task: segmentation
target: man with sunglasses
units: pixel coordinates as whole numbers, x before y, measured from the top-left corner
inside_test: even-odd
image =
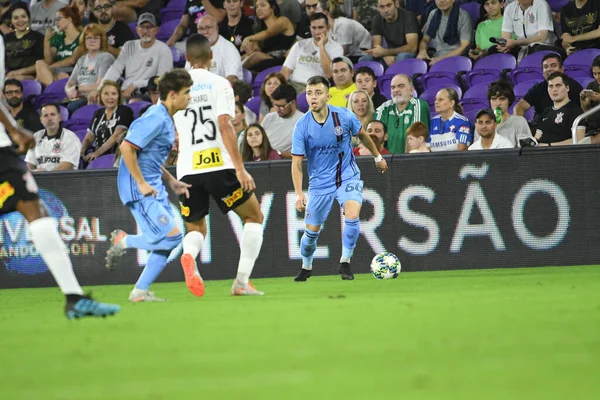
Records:
[[[320,5],[320,0],[305,0],[305,11],[306,12],[302,13],[301,19],[298,25],[296,34],[299,38],[303,39],[307,39],[311,38],[310,23],[310,18],[314,13],[318,12],[322,12]]]
[[[115,20],[113,13],[113,6],[111,0],[95,0],[92,4],[92,8],[93,14],[102,30],[106,33],[108,41],[108,51],[116,58],[119,54],[121,49],[126,41],[133,40],[135,39],[133,34],[127,25],[120,21]]]
[[[282,84],[272,93],[273,105],[277,110],[266,115],[262,124],[266,132],[272,147],[281,153],[282,158],[287,158],[291,159],[292,136],[296,122],[305,114],[298,110],[296,104],[296,99],[297,93],[293,86],[288,84]]]

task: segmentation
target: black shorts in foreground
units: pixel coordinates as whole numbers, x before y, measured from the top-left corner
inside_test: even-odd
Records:
[[[209,210],[209,196],[212,196],[215,201],[222,212],[226,213],[245,203],[252,195],[252,193],[244,192],[236,176],[235,170],[231,169],[227,169],[217,171],[185,176],[180,180],[193,186],[189,190],[190,197],[186,199],[184,195],[180,195],[181,214],[186,222],[194,222],[200,220],[208,214]]]
[[[0,150],[0,215],[16,211],[16,206],[19,200],[28,201],[38,200],[38,187],[30,171],[28,171],[14,149],[10,147],[2,147]]]

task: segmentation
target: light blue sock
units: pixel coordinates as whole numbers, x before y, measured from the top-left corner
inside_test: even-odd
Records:
[[[360,219],[345,219],[345,226],[342,237],[342,255],[339,262],[350,262],[355,247],[360,234]]]
[[[166,266],[168,257],[170,253],[170,250],[156,250],[151,252],[147,260],[147,263],[143,271],[135,285],[135,288],[142,290],[148,290],[149,286],[153,283],[163,270]]]
[[[312,266],[313,256],[316,249],[316,243],[320,232],[315,232],[305,229],[304,233],[301,239],[301,244],[300,251],[302,256],[303,264],[302,269],[312,270]]]
[[[144,235],[127,235],[125,238],[125,244],[126,248],[131,248],[142,249],[150,251],[159,250],[171,250],[180,244],[184,236],[180,233],[173,236],[168,236],[155,243],[151,243],[147,241]]]

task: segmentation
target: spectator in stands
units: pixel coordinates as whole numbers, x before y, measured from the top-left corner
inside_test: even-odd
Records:
[[[340,107],[346,107],[348,103],[348,98],[357,88],[353,81],[354,75],[353,64],[348,57],[339,57],[332,60],[332,74],[335,85],[335,87],[330,88],[330,98],[327,104]]]
[[[578,50],[592,48],[600,48],[600,1],[596,0],[576,0],[569,3],[562,8],[560,12],[562,33],[561,38],[563,48],[569,55]]]
[[[123,97],[120,89],[118,83],[108,80],[103,82],[100,92],[100,103],[103,107],[96,110],[93,117],[81,147],[81,156],[86,162],[90,162],[95,159],[103,155],[115,153],[118,144],[121,138],[127,131],[134,118],[133,111],[128,107],[123,104]],[[86,154],[87,150],[93,147],[95,150]]]
[[[392,80],[390,85],[391,89],[392,100],[386,102],[376,109],[375,115],[375,119],[381,121],[386,125],[388,132],[387,149],[393,154],[406,153],[406,131],[409,126],[418,121],[422,122],[429,127],[430,115],[429,105],[423,100],[413,97],[414,88],[412,80],[408,75],[398,74]]]
[[[83,29],[80,41],[80,47],[83,51],[83,55],[79,58],[71,75],[65,87],[65,91],[68,98],[72,100],[67,107],[71,114],[76,110],[88,103],[89,94],[92,94],[91,99],[94,103],[96,98],[95,93],[103,77],[116,59],[107,51],[108,47],[107,38],[103,30],[96,24],[90,24]]]
[[[367,55],[360,58],[360,61],[369,61],[376,60],[387,66],[391,65],[396,61],[405,59],[414,58],[419,46],[419,32],[417,19],[412,13],[402,8],[397,8],[394,0],[378,0],[377,7],[379,14],[374,19],[371,31],[373,48],[365,51]],[[387,43],[388,48],[383,48],[383,38]]]
[[[469,146],[468,150],[480,150],[495,149],[514,148],[515,146],[506,138],[495,131],[497,127],[495,113],[490,109],[481,109],[476,116],[476,128],[480,138],[471,145]]]
[[[223,6],[224,6],[227,15],[219,25],[219,31],[222,36],[235,45],[240,53],[242,43],[245,38],[253,34],[253,23],[251,19],[244,15],[242,10],[243,0],[224,0]]]
[[[384,146],[387,139],[387,127],[380,121],[374,120],[366,125],[366,131],[377,147],[379,153],[383,155],[390,154],[388,150]],[[361,141],[360,141],[357,147],[353,147],[353,154],[356,156],[372,156],[371,152],[367,149]]]
[[[405,8],[414,14],[417,18],[421,27],[425,24],[430,13],[437,8],[435,0],[415,0],[411,1],[405,1]],[[508,0],[509,2],[514,0]]]
[[[474,60],[477,60],[487,55],[488,48],[495,46],[490,40],[490,38],[499,38],[502,36],[503,14],[504,1],[500,0],[483,0],[483,6],[485,10],[485,14],[477,26],[475,38],[475,47],[470,50],[468,56]]]
[[[80,42],[81,30],[79,16],[76,9],[69,7],[62,7],[56,14],[56,25],[58,33],[49,28],[44,39],[44,59],[36,61],[36,78],[42,85],[46,86],[58,79],[68,78],[77,60],[76,56],[74,53]]]
[[[566,75],[561,72],[554,72],[548,78],[548,92],[553,104],[546,108],[542,114],[536,130],[535,137],[541,146],[560,145],[568,145],[572,144],[572,134],[571,129],[576,118],[583,112],[580,105],[570,100],[569,95],[569,82]],[[577,127],[577,140],[584,139],[586,128],[583,124]]]
[[[301,19],[301,8],[299,2],[296,0],[276,0],[281,12],[281,16],[287,17],[291,22],[295,29]]]
[[[594,81],[590,82],[587,87],[587,90],[582,91],[580,95],[580,100],[583,111],[586,111],[597,106],[600,102],[600,56],[594,59],[592,63],[592,72],[594,77]],[[600,131],[600,114],[596,113],[587,118],[588,135],[597,135]],[[595,143],[595,139],[591,141]],[[597,139],[600,139],[599,135]]]
[[[533,106],[535,110],[534,124],[538,122],[539,118],[546,108],[551,107],[553,102],[550,97],[548,91],[548,79],[551,74],[555,72],[564,72],[563,62],[561,57],[556,54],[547,54],[542,61],[542,71],[545,81],[535,84],[517,104],[514,109],[514,115],[524,116],[526,111]],[[569,87],[568,95],[572,101],[579,105],[580,101],[580,94],[583,89],[579,83],[567,76],[566,79],[567,86]]]
[[[514,92],[511,85],[506,81],[500,80],[490,84],[487,95],[490,104],[490,108],[495,111],[500,109],[501,121],[496,125],[495,132],[510,141],[513,147],[520,147],[520,140],[533,139],[529,125],[524,117],[512,115],[508,112],[510,105],[514,102],[515,98]],[[478,137],[477,127],[475,127],[475,141]]]
[[[151,103],[146,106],[139,111],[138,117],[142,115],[153,105],[157,104],[159,99],[158,84],[160,76],[156,76],[149,78],[146,88],[143,88],[140,90],[143,96],[140,98],[132,98],[129,103],[130,104],[137,101],[148,101]]]
[[[223,0],[187,0],[183,15],[178,25],[167,42],[165,43],[170,46],[175,46],[176,43],[185,37],[189,29],[189,34],[197,33],[197,24],[200,18],[205,15],[212,15],[220,23],[225,18],[226,14]]]
[[[41,124],[39,114],[33,109],[24,104],[23,84],[17,79],[8,78],[4,83],[3,94],[11,114],[16,121],[18,125],[32,132],[36,132],[44,127]]]
[[[266,115],[271,112],[277,111],[273,103],[272,93],[282,84],[288,83],[286,79],[281,73],[273,72],[267,75],[261,87],[260,92],[260,96],[262,100],[260,106],[259,119],[259,123],[261,123]]]
[[[497,52],[510,53],[519,60],[523,58],[526,54],[541,50],[551,50],[559,51],[560,49],[553,46],[556,39],[553,22],[552,12],[546,0],[517,0],[507,5],[505,9],[502,30],[502,38],[507,41],[505,45],[498,45],[489,49],[489,52]]]
[[[11,15],[12,1],[8,0],[0,0],[0,33],[4,36],[11,33]]]
[[[65,3],[58,0],[42,0],[31,6],[31,29],[45,35],[48,29],[52,29],[56,24],[55,22],[58,11],[65,6]]]
[[[44,55],[44,35],[36,31],[30,30],[30,13],[25,2],[19,2],[14,5],[11,10],[11,23],[15,31],[4,35],[5,49],[5,65],[7,72],[7,78],[12,78],[20,80],[31,79],[35,79],[36,70],[35,64],[38,59],[42,59]]]
[[[245,120],[245,113],[244,104],[238,101],[235,104],[235,117],[231,121],[237,136],[238,142],[238,148],[241,150],[243,142],[244,132],[248,125]]]
[[[431,119],[429,144],[432,151],[466,151],[473,141],[473,136],[470,123],[468,119],[462,115],[463,110],[459,102],[459,97],[456,91],[450,88],[446,88],[439,91],[436,96],[435,103],[435,111],[439,114]]]
[[[282,84],[276,88],[272,95],[274,105],[278,111],[267,114],[264,119],[262,125],[264,128],[271,144],[274,149],[280,152],[282,158],[287,158],[291,159],[292,135],[296,122],[302,117],[303,113],[296,108],[296,91],[293,86],[286,84]]]
[[[128,23],[134,22],[145,13],[153,14],[157,20],[160,16],[160,11],[164,4],[164,0],[118,0],[113,3],[115,18],[123,22]]]
[[[410,153],[428,153],[432,150],[428,147],[427,143],[429,139],[429,128],[422,122],[418,121],[408,127],[407,132],[407,147]]]
[[[70,7],[75,8],[76,8],[79,14],[81,23],[81,26],[85,27],[90,22],[89,17],[90,14],[88,9],[87,0],[72,0],[70,3]]]
[[[297,27],[296,35],[298,36],[299,40],[303,39],[307,39],[311,38],[310,23],[310,18],[314,13],[319,12],[323,12],[321,5],[321,0],[305,0],[304,4],[305,6],[305,13],[302,13],[301,19]]]
[[[367,92],[372,100],[375,109],[379,108],[383,103],[387,101],[386,97],[376,91],[377,83],[377,79],[373,70],[369,67],[365,66],[361,66],[355,70],[355,82],[357,89],[363,90]]]
[[[78,137],[71,131],[62,127],[59,106],[54,104],[47,104],[42,106],[40,119],[44,129],[37,131],[34,135],[36,146],[28,151],[25,158],[26,163],[29,170],[38,172],[60,170],[69,170],[78,169],[81,143]]]
[[[272,148],[264,128],[259,124],[256,123],[249,126],[243,135],[243,143],[241,152],[242,158],[244,162],[257,161],[280,160],[281,156],[278,151]]]
[[[159,76],[173,68],[173,62],[171,50],[165,43],[156,40],[156,35],[158,31],[158,23],[155,16],[149,13],[140,15],[136,29],[141,39],[126,42],[122,50],[117,58],[104,77],[105,80],[110,80],[117,81],[125,71],[125,77],[121,87],[123,88],[123,97],[128,98],[135,94],[139,94],[141,88],[145,87],[150,77]]]
[[[361,123],[362,126],[365,127],[373,120],[374,116],[374,107],[371,99],[365,91],[361,90],[357,90],[350,94],[347,103],[347,108],[355,114]],[[386,141],[387,139],[387,129],[386,131]]]
[[[331,60],[343,56],[343,48],[337,43],[328,39],[328,20],[324,13],[316,13],[311,16],[311,29],[312,39],[306,39],[299,41],[293,45],[285,61],[281,72],[288,81],[289,84],[293,85],[298,93],[304,93],[306,86],[306,81],[313,76],[319,75],[331,78],[332,74],[331,69]]]
[[[232,83],[232,88],[234,92],[235,102],[241,102],[244,106],[244,111],[246,124],[249,125],[257,121],[258,117],[254,112],[247,107],[245,105],[252,96],[252,86],[246,82],[242,80],[237,80]]]
[[[363,51],[372,48],[372,38],[369,32],[357,21],[345,17],[343,9],[338,0],[321,0],[321,6],[324,14],[328,17],[331,39],[338,43],[343,47],[344,55],[349,57],[353,62],[357,62],[359,58],[367,54]]]
[[[206,37],[210,41],[212,55],[210,71],[233,82],[238,79],[243,80],[243,72],[240,54],[235,45],[223,37],[219,33],[219,28],[216,19],[211,15],[205,15],[198,21],[198,33]]]
[[[285,58],[285,54],[295,41],[295,27],[288,17],[282,15],[276,0],[257,0],[255,3],[255,11],[254,34],[245,38],[242,43],[241,50],[246,53],[243,58],[243,64],[244,68],[260,71],[266,68],[276,65],[281,65],[281,61]]]
[[[417,58],[429,61],[430,66],[448,57],[465,55],[471,43],[472,35],[472,22],[468,13],[460,8],[458,4],[453,0],[436,0],[437,10],[431,12],[423,28],[423,37],[419,45],[419,52]]]
[[[113,6],[111,0],[89,0],[93,6],[92,11],[99,25],[106,35],[108,44],[108,51],[116,58],[119,54],[122,48],[127,41],[136,39],[135,38],[129,27],[123,22],[115,20],[113,16]]]

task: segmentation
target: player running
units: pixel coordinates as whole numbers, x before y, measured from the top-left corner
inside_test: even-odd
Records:
[[[58,232],[57,221],[49,215],[45,207],[39,200],[37,185],[31,173],[27,171],[13,147],[12,139],[17,144],[19,153],[23,153],[36,145],[33,135],[29,132],[19,127],[6,108],[0,102],[0,216],[12,212],[17,211],[21,213],[29,223],[29,232],[32,241],[66,298],[65,314],[68,319],[73,319],[92,316],[101,317],[116,314],[121,308],[117,305],[100,303],[85,295],[78,282],[64,244]],[[4,87],[5,67],[4,58],[5,52],[4,41],[0,36],[0,87]]]
[[[191,93],[192,98],[187,109],[176,114],[174,118],[179,137],[179,155],[177,163],[177,178],[191,185],[189,198],[180,195],[181,211],[188,232],[183,240],[183,254],[181,261],[189,290],[196,296],[204,295],[204,285],[196,264],[196,259],[202,247],[207,231],[205,216],[209,213],[209,195],[213,198],[222,212],[226,213],[232,210],[242,219],[244,226],[240,242],[240,256],[237,275],[231,290],[231,295],[238,296],[265,294],[254,288],[249,279],[263,242],[263,217],[258,200],[254,194],[255,184],[250,174],[246,171],[237,146],[237,139],[231,121],[235,116],[235,105],[233,89],[227,80],[209,71],[212,57],[210,43],[203,35],[193,34],[186,42],[186,57],[192,68],[189,72],[194,82]]]
[[[130,210],[142,233],[138,235],[130,235],[121,230],[114,230],[111,235],[111,246],[107,252],[106,263],[107,268],[112,269],[116,264],[117,258],[123,255],[126,249],[133,248],[151,251],[144,269],[129,297],[129,301],[138,302],[165,301],[147,290],[165,267],[171,250],[180,244],[183,236],[176,224],[164,184],[168,184],[172,191],[179,195],[189,196],[187,184],[177,181],[163,166],[173,146],[175,138],[175,130],[172,116],[178,111],[186,108],[190,99],[190,88],[193,82],[186,70],[175,69],[162,75],[157,86],[161,102],[151,107],[139,118],[132,123],[120,148],[122,155],[119,167],[117,182],[118,189],[121,200]]]
[[[301,240],[302,268],[294,280],[298,282],[307,280],[312,274],[312,262],[321,226],[328,217],[335,197],[343,210],[345,225],[342,237],[342,255],[340,259],[339,272],[343,280],[353,280],[354,276],[350,269],[350,261],[360,233],[359,216],[362,203],[362,194],[363,182],[352,152],[351,138],[357,135],[374,156],[377,168],[383,173],[387,170],[387,163],[379,153],[375,144],[365,132],[356,116],[345,108],[326,105],[329,98],[329,81],[321,76],[314,76],[307,81],[306,99],[311,109],[297,123],[293,132],[292,155],[292,178],[296,196],[296,207],[299,212],[306,210],[305,219],[306,228]],[[303,179],[302,160],[304,156],[308,158],[309,194],[308,203],[302,189]]]

